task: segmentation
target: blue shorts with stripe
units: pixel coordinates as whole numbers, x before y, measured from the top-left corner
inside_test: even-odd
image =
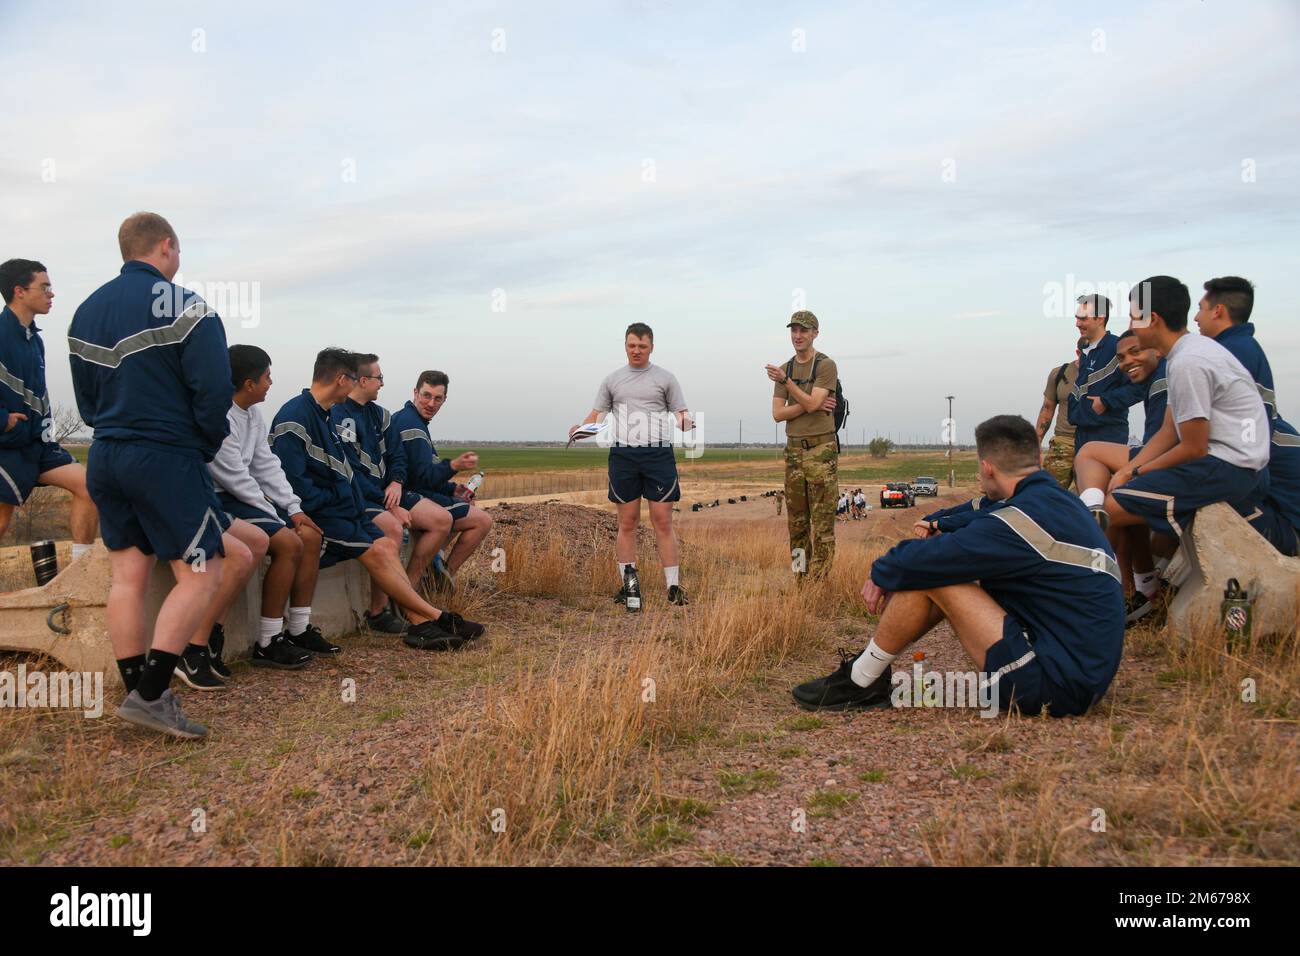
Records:
[[[609,449],[608,472],[608,500],[617,503],[627,503],[643,497],[656,502],[674,502],[680,500],[680,488],[674,452],[672,446],[652,446],[638,447],[614,446]]]
[[[1126,445],[1128,440],[1128,424],[1120,424],[1095,427],[1078,426],[1075,431],[1075,447],[1076,453],[1087,444],[1093,442],[1102,442]]]
[[[133,547],[166,561],[183,560],[194,565],[224,554],[222,536],[230,523],[217,496],[209,470],[199,454],[149,442],[97,439],[90,448],[87,469],[87,489],[98,510],[101,535],[108,550],[123,550]]]
[[[1244,517],[1251,513],[1251,503],[1260,480],[1260,472],[1230,464],[1216,457],[1208,455],[1170,468],[1142,474],[1113,491],[1114,499],[1125,511],[1143,518],[1153,530],[1175,537],[1181,537],[1189,528],[1197,510],[1218,502],[1226,502]]]
[[[425,497],[417,493],[403,490],[399,504],[402,508],[410,511]],[[387,510],[382,503],[366,500],[365,515],[370,518]]]
[[[1044,670],[1023,624],[1011,615],[1005,615],[1002,638],[987,650],[982,679],[986,682],[999,709],[1008,710],[1014,704],[1022,714],[1033,716],[1039,714],[1045,706],[1052,717],[1085,714],[1093,701],[1086,701],[1058,686]]]
[[[218,492],[218,499],[230,519],[238,518],[252,524],[270,536],[276,534],[280,529],[292,527],[288,514],[282,509],[268,502],[267,507],[275,511],[274,517],[264,509],[250,505],[223,492]]]
[[[29,497],[33,489],[40,484],[39,476],[56,468],[75,463],[75,459],[56,442],[36,442],[20,448],[0,449],[0,503],[19,506]]]
[[[459,501],[449,496],[441,494],[430,494],[425,496],[431,501],[449,511],[452,517],[453,523],[467,517],[472,506],[470,502]]]
[[[359,557],[369,550],[373,543],[385,536],[366,516],[325,516],[310,514],[311,519],[322,529],[324,537],[320,567],[324,568]]]

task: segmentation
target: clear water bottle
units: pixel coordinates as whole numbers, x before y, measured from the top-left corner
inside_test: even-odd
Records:
[[[470,478],[466,484],[468,492],[476,494],[484,479],[484,471],[479,471]]]
[[[630,566],[625,569],[624,576],[624,586],[626,598],[626,608],[629,613],[639,612],[641,608],[641,599],[638,576],[634,568]]]

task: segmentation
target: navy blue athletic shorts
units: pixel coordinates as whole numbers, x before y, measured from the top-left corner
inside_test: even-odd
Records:
[[[360,557],[378,540],[385,536],[366,516],[321,516],[308,514],[324,533],[321,568],[326,568],[339,563]]]
[[[1250,525],[1284,556],[1295,557],[1300,549],[1296,529],[1279,509],[1275,501],[1270,498],[1261,499],[1257,497],[1254,501],[1251,509],[1245,516]]]
[[[637,447],[615,446],[609,449],[608,473],[608,500],[617,503],[626,503],[645,497],[651,501],[672,502],[680,500],[680,489],[674,451],[671,446],[655,446]]]
[[[1143,450],[1144,446],[1131,446],[1128,451],[1128,460],[1131,462]]]
[[[1076,453],[1085,445],[1091,442],[1105,442],[1126,445],[1128,440],[1128,428],[1127,424],[1096,427],[1076,427],[1075,434],[1075,447]],[[1084,401],[1091,401],[1085,397]]]
[[[1142,517],[1153,530],[1179,538],[1188,530],[1198,509],[1219,502],[1226,502],[1244,517],[1251,513],[1251,503],[1260,480],[1260,473],[1247,468],[1232,465],[1213,456],[1206,456],[1171,468],[1142,474],[1113,491],[1115,501],[1129,513]]]
[[[198,453],[145,441],[96,440],[90,448],[87,470],[87,489],[98,510],[101,535],[108,550],[122,550],[133,547],[166,561],[181,560],[194,564],[224,554],[222,535],[230,523],[217,497],[208,468]]]
[[[425,497],[449,511],[452,517],[453,523],[467,517],[472,506],[470,502],[460,501],[444,494],[430,494]]]
[[[400,506],[408,511],[415,507],[425,497],[417,493],[404,490],[401,495]],[[381,502],[377,504],[372,501],[366,501],[365,512],[368,518],[386,511]]]
[[[1084,700],[1060,687],[1045,672],[1034,648],[1023,625],[1011,615],[1005,615],[1002,639],[987,650],[982,679],[990,688],[999,708],[1006,711],[1014,704],[1022,714],[1035,716],[1046,706],[1051,717],[1085,714],[1093,701]]]
[[[241,519],[252,524],[271,537],[283,528],[293,528],[287,512],[268,502],[268,507],[275,511],[275,517],[270,516],[265,509],[255,507],[233,497],[224,492],[218,492],[218,498],[228,517]]]
[[[75,459],[58,444],[52,442],[44,443],[36,442],[20,448],[0,449],[0,503],[18,506],[23,504],[34,488],[40,484],[38,476],[56,468],[75,463]]]

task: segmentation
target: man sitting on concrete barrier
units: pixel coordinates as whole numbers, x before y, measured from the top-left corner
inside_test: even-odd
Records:
[[[99,521],[85,484],[85,469],[54,440],[52,412],[46,382],[45,346],[34,317],[49,314],[54,295],[45,265],[32,260],[12,259],[0,264],[0,287],[5,305],[0,312],[0,509],[0,539],[5,535],[15,508],[23,505],[36,486],[52,486],[67,489],[72,495],[70,520],[74,561],[92,546]]]
[[[87,489],[99,512],[103,542],[109,552],[111,582],[106,611],[109,636],[128,695],[116,712],[123,720],[188,740],[205,736],[208,728],[187,718],[168,686],[181,656],[219,590],[224,573],[242,577],[252,565],[252,554],[241,541],[223,533],[228,524],[206,467],[226,437],[233,388],[222,320],[200,297],[171,282],[179,268],[179,240],[163,216],[139,212],[124,221],[117,236],[124,263],[119,276],[99,288],[77,309],[68,332],[73,386],[81,418],[95,433],[87,465]],[[150,644],[145,592],[156,559],[168,561],[175,581],[157,615]]]
[[[397,546],[368,519],[345,452],[330,421],[330,408],[345,398],[359,380],[354,352],[328,347],[316,356],[311,387],[283,405],[272,422],[270,443],[304,509],[322,530],[326,547],[321,567],[356,558],[413,622],[403,641],[410,647],[432,650],[453,650],[485,632],[483,626],[429,605],[412,588],[401,565]],[[318,629],[311,627],[290,641],[318,653],[337,653],[338,647],[324,640]]]
[[[1261,496],[1263,505],[1249,522],[1284,555],[1296,557],[1300,532],[1300,432],[1278,413],[1272,370],[1266,355],[1255,337],[1255,326],[1249,321],[1253,310],[1254,288],[1250,282],[1240,277],[1221,277],[1206,281],[1195,319],[1202,335],[1208,336],[1232,353],[1254,379],[1269,418],[1271,439],[1266,488]]]
[[[840,667],[830,675],[793,688],[794,700],[805,708],[839,710],[891,707],[891,663],[911,644],[946,618],[980,674],[981,697],[1005,710],[1014,704],[1025,714],[1077,715],[1086,713],[1105,693],[1120,663],[1124,631],[1123,594],[1113,553],[1086,508],[1043,468],[1037,430],[1019,416],[997,416],[979,425],[975,433],[985,499],[1001,506],[974,510],[954,531],[939,533],[920,527],[925,539],[903,541],[874,562],[862,593],[870,612],[882,615],[867,649],[855,658],[842,653]]]
[[[404,490],[407,482],[407,458],[394,416],[375,402],[384,381],[377,354],[358,354],[358,382],[346,399],[331,409],[331,419],[342,442],[364,503],[366,516],[400,548],[405,527],[424,532],[414,540],[406,571],[411,586],[416,589],[431,558],[451,533],[452,517],[446,509],[413,491]],[[404,634],[407,624],[388,608],[388,596],[371,578],[371,603],[365,617],[366,626],[377,633]]]
[[[1168,408],[1162,428],[1131,461],[1111,477],[1106,494],[1094,487],[1082,493],[1081,500],[1096,514],[1101,525],[1126,529],[1130,549],[1135,557],[1146,544],[1147,528],[1176,541],[1187,531],[1198,509],[1222,500],[1247,517],[1269,455],[1268,424],[1263,403],[1248,372],[1226,349],[1204,336],[1190,335],[1187,327],[1190,298],[1186,285],[1171,276],[1154,276],[1135,286],[1130,296],[1131,324],[1143,348],[1154,348],[1167,360]],[[1144,602],[1156,610],[1162,602],[1158,594]],[[1140,605],[1129,613],[1144,616],[1150,611]]]
[[[228,416],[231,431],[209,467],[225,512],[250,527],[264,539],[263,552],[269,551],[272,560],[263,580],[258,638],[252,651],[252,665],[297,670],[310,662],[313,653],[290,642],[290,634],[303,635],[309,624],[323,541],[322,531],[304,511],[268,442],[269,430],[257,406],[264,401],[272,383],[269,354],[254,345],[232,345],[229,351],[235,394]],[[209,642],[212,667],[221,678],[229,677],[221,656],[225,633],[220,624],[214,624]],[[286,602],[288,606],[288,627],[285,622]]]
[[[455,473],[477,469],[479,456],[470,450],[451,460],[439,459],[427,426],[443,407],[448,397],[449,377],[441,371],[426,370],[418,377],[412,398],[393,417],[406,454],[408,488],[449,512],[452,520],[450,535],[458,536],[444,566],[438,552],[450,538],[437,541],[430,535],[431,551],[422,548],[424,562],[434,555],[435,580],[440,590],[454,590],[454,575],[480,545],[492,527],[492,518],[486,511],[473,505],[475,494],[463,485],[452,480]],[[424,570],[412,553],[412,581],[418,581]]]
[[[1142,387],[1145,418],[1142,446],[1105,442],[1091,442],[1081,450],[1074,462],[1080,494],[1089,489],[1106,490],[1112,476],[1134,459],[1163,426],[1167,407],[1168,388],[1165,361],[1155,349],[1142,347],[1134,331],[1130,328],[1120,335],[1116,353],[1121,371],[1130,381]],[[1131,616],[1142,608],[1150,607],[1149,600],[1159,591],[1159,582],[1147,540],[1135,541],[1135,549],[1129,550],[1130,535],[1116,531],[1107,535],[1116,553],[1123,581],[1127,582],[1131,574],[1134,590],[1127,603],[1128,624],[1135,624],[1140,618]]]

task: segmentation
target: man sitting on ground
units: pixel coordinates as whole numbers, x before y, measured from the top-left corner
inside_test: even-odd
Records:
[[[1014,704],[1025,714],[1077,715],[1086,713],[1105,693],[1120,663],[1124,631],[1123,594],[1113,553],[1086,508],[1043,468],[1036,429],[1019,416],[996,416],[976,428],[981,484],[988,500],[1001,502],[1001,508],[977,510],[958,530],[937,534],[924,527],[925,539],[903,541],[874,562],[862,593],[870,611],[882,615],[868,648],[856,659],[844,654],[835,673],[793,688],[794,699],[804,708],[837,710],[883,708],[891,706],[891,663],[912,643],[947,618],[969,657],[982,672],[982,685],[1003,710]]]
[[[303,508],[322,531],[326,547],[321,566],[356,558],[413,622],[403,642],[418,649],[453,650],[484,633],[485,627],[429,605],[412,588],[401,565],[397,546],[366,517],[363,502],[352,480],[351,466],[329,418],[329,408],[343,400],[359,381],[354,353],[330,347],[317,354],[311,387],[284,404],[271,423],[270,444]],[[339,647],[325,640],[318,629],[311,625],[294,643],[318,653],[338,653]]]
[[[359,380],[345,401],[331,408],[331,419],[345,450],[365,506],[365,515],[401,549],[404,527],[424,532],[414,541],[406,571],[409,583],[416,588],[431,558],[451,533],[452,519],[447,510],[403,486],[407,483],[407,458],[394,417],[375,401],[385,381],[376,354],[357,355]],[[377,633],[403,634],[407,625],[388,608],[388,597],[372,577],[370,606],[365,616],[366,627]]]
[[[1105,498],[1099,489],[1088,489],[1081,497],[1104,525],[1126,529],[1135,568],[1146,566],[1143,552],[1148,546],[1147,528],[1176,542],[1188,530],[1198,509],[1224,501],[1244,517],[1249,516],[1269,453],[1268,424],[1263,402],[1248,372],[1227,350],[1205,336],[1189,335],[1187,326],[1190,298],[1186,285],[1171,276],[1154,276],[1134,287],[1130,297],[1131,325],[1143,347],[1156,349],[1167,360],[1168,408],[1163,426],[1134,459],[1111,478]],[[1159,597],[1146,601],[1154,606]]]
[[[436,580],[440,589],[454,589],[454,576],[484,540],[492,525],[492,517],[484,510],[473,506],[474,493],[451,479],[456,473],[477,469],[478,455],[470,450],[452,460],[440,459],[429,435],[428,424],[446,402],[449,383],[448,375],[440,371],[428,370],[419,375],[412,397],[394,416],[394,422],[404,446],[407,460],[408,489],[416,492],[448,511],[452,517],[451,535],[459,535],[446,561],[446,574],[442,573],[440,562],[435,561]],[[447,544],[444,540],[436,543],[433,554]]]
[[[255,345],[232,345],[229,352],[235,395],[229,414],[230,433],[209,466],[220,501],[227,514],[249,524],[269,539],[262,551],[270,550],[271,562],[263,581],[259,635],[251,656],[253,665],[297,670],[310,662],[312,651],[294,644],[292,638],[302,641],[310,621],[311,605],[318,573],[322,543],[322,531],[304,511],[268,442],[269,430],[257,406],[264,401],[272,383],[269,355]],[[209,643],[212,667],[221,678],[230,676],[220,658],[225,634],[220,624],[214,625]],[[288,602],[288,626],[284,621]]]

